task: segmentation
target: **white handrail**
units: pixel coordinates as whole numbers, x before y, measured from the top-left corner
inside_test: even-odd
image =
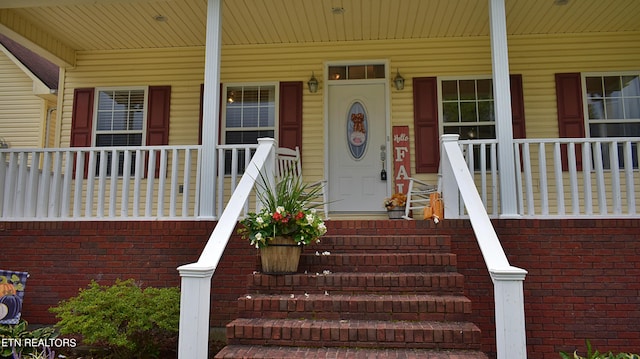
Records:
[[[458,203],[458,194],[460,195],[470,219],[481,252],[494,284],[497,357],[501,359],[523,359],[527,358],[524,313],[523,281],[527,273],[524,269],[511,266],[506,256],[479,194],[458,142],[458,135],[443,135],[442,140],[442,157],[441,161],[443,184],[443,197],[445,209],[445,214],[448,218],[447,213],[459,214]]]
[[[273,183],[275,163],[275,139],[258,139],[259,144],[255,154],[252,158],[232,195],[197,262],[178,267],[181,278],[180,327],[178,349],[178,359],[207,358],[209,326],[211,279],[237,223],[240,216],[245,210],[245,205],[254,188],[256,180],[263,178],[269,183]]]

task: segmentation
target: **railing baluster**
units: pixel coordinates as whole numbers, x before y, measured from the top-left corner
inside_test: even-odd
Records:
[[[61,207],[61,195],[63,191],[62,162],[62,152],[56,151],[54,154],[54,161],[52,171],[52,177],[53,183],[51,187],[51,190],[48,195],[49,196],[49,200],[48,217],[56,218],[60,217]]]
[[[109,204],[109,218],[115,218],[116,214],[116,209],[117,185],[119,173],[119,166],[120,162],[119,153],[115,148],[111,152],[111,166],[109,179],[110,183]]]
[[[486,147],[484,144],[480,144],[480,169],[481,183],[482,197],[483,203],[486,209],[488,207],[487,182],[487,173],[486,166],[487,160]]]
[[[582,163],[584,195],[584,206],[585,214],[589,215],[593,214],[593,207],[592,184],[592,179],[591,181],[592,173],[592,148],[590,144],[585,141],[582,145]]]
[[[569,177],[571,194],[572,206],[572,212],[575,216],[580,213],[579,200],[579,192],[577,174],[576,155],[575,142],[568,143],[568,157]],[[557,160],[561,160],[560,158]]]
[[[192,169],[191,164],[192,159],[191,150],[187,149],[185,152],[184,168],[183,175],[183,180],[182,203],[182,217],[187,217],[188,215],[189,204],[190,196],[190,174]]]
[[[36,208],[37,216],[41,218],[48,217],[49,209],[49,195],[52,191],[51,190],[51,174],[50,170],[51,166],[51,152],[44,151],[42,152],[43,160],[42,170],[40,172],[40,180],[38,186],[36,204]],[[36,173],[38,173],[38,167],[35,168]]]
[[[540,180],[540,187],[539,189],[541,197],[541,209],[542,215],[548,215],[549,213],[548,185],[547,179],[546,164],[546,156],[545,143],[541,142],[538,147],[538,165]]]
[[[218,156],[217,187],[217,196],[216,213],[218,218],[221,216],[224,206],[223,207],[224,201],[224,191],[225,169],[225,159],[226,151],[223,147],[218,150]]]
[[[146,190],[145,213],[145,217],[151,217],[153,209],[153,198],[155,179],[156,157],[156,149],[149,149],[149,158],[147,163],[148,169],[146,175],[147,185]]]
[[[522,165],[522,160],[523,158],[520,144],[515,141],[513,145],[514,147],[514,154],[516,174],[516,184],[518,200],[518,210],[520,214],[524,213],[524,202],[523,198],[524,196],[523,192]],[[494,194],[494,202],[495,200],[495,196]]]
[[[627,205],[627,213],[631,215],[636,215],[635,192],[635,186],[633,172],[634,164],[633,166],[632,150],[632,146],[631,141],[624,141],[624,163],[625,181]]]
[[[123,151],[123,166],[122,185],[122,189],[120,205],[120,217],[124,218],[128,217],[129,209],[129,204],[131,173],[131,151],[127,149]]]
[[[176,217],[176,201],[179,184],[178,183],[178,169],[180,162],[179,163],[178,151],[174,148],[173,150],[172,148],[171,179],[170,184],[171,188],[170,193],[170,217]]]
[[[3,215],[10,218],[16,216],[16,210],[15,206],[18,201],[17,196],[17,191],[16,187],[19,174],[18,173],[18,159],[19,153],[15,152],[11,152],[10,157],[8,169],[8,191],[5,197],[5,201],[3,205]]]
[[[556,188],[556,201],[557,213],[561,215],[565,215],[564,189],[563,178],[561,155],[561,150],[560,143],[556,142],[554,145],[554,155],[553,159],[554,167],[554,173]],[[573,162],[571,156],[567,161]]]
[[[524,157],[523,161],[524,163],[524,167],[526,186],[527,210],[528,215],[535,215],[535,203],[533,194],[532,173],[532,166],[530,150],[530,145],[528,142],[524,144],[524,151],[523,149]]]
[[[2,152],[0,155],[0,216],[4,216],[5,198],[5,190],[7,189],[6,184],[6,179],[8,178],[7,163],[7,157],[8,153]]]
[[[599,210],[600,214],[603,215],[607,213],[607,204],[605,192],[604,166],[603,161],[602,147],[601,143],[594,143],[594,151],[593,155],[595,164],[594,167],[596,175],[596,186],[598,198]]]
[[[145,154],[142,150],[138,149],[136,150],[135,167],[134,189],[133,208],[133,217],[140,217],[140,208],[142,192],[141,185],[142,187],[142,179],[144,175],[143,162],[143,157]]]
[[[492,189],[491,193],[492,197],[492,202],[493,210],[492,214],[497,216],[499,214],[498,180],[497,152],[497,143],[491,143],[491,165],[492,185]]]
[[[165,197],[166,180],[167,168],[167,153],[165,149],[159,149],[160,155],[160,166],[158,178],[159,186],[158,184],[157,203],[157,217],[164,217]]]
[[[620,174],[618,148],[618,141],[612,141],[609,145],[609,155],[611,183],[612,209],[613,214],[622,214],[622,200],[621,195]]]

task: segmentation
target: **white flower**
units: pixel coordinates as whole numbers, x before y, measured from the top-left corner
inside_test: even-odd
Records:
[[[329,295],[328,291],[325,290],[325,291],[324,295],[327,296]]]
[[[314,214],[315,216],[316,212],[316,208],[311,208],[310,210],[311,214]]]
[[[285,212],[285,208],[283,206],[279,206],[276,208],[276,212],[280,214],[283,214],[281,213]]]
[[[323,273],[325,275],[331,274],[331,271],[329,270],[324,270]]]
[[[330,252],[329,251],[325,251],[321,254],[324,256],[326,256],[330,255]]]
[[[317,250],[315,254],[316,256],[320,256],[320,254]]]
[[[292,294],[291,293],[290,298],[295,298],[295,296],[296,295]]]
[[[258,233],[256,233],[255,237],[256,241],[261,241],[262,239],[262,235],[259,231]]]
[[[258,217],[257,216],[256,221],[258,224],[263,224],[264,222],[263,218],[262,217]]]
[[[246,299],[251,299],[252,297],[250,295],[246,295]]]
[[[305,294],[305,298],[306,296],[308,299],[309,296],[310,295],[305,292],[304,296]]]
[[[314,220],[314,216],[312,214],[308,214],[306,215],[306,219],[308,223],[308,224],[312,224]]]

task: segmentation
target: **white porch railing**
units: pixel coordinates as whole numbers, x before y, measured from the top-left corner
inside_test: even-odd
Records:
[[[510,265],[488,215],[483,202],[477,190],[472,176],[457,140],[459,135],[444,135],[442,139],[442,154],[441,158],[442,180],[442,189],[446,218],[457,218],[457,214],[462,212],[459,208],[460,201],[464,204],[486,265],[494,285],[496,332],[497,359],[527,359],[524,307],[523,282],[527,273],[525,270]]]
[[[197,216],[199,190],[198,175],[200,159],[200,146],[141,146],[133,147],[71,148],[61,149],[0,149],[0,215],[5,220],[37,220],[99,219],[192,218]]]
[[[562,139],[515,139],[514,142],[518,212],[523,217],[549,218],[574,217],[634,217],[640,214],[640,204],[635,198],[640,189],[640,172],[637,167],[640,156],[640,138],[564,138]],[[473,175],[484,205],[490,215],[494,217],[499,217],[499,184],[497,158],[497,140],[466,140],[459,142],[465,156],[467,166]]]
[[[243,212],[247,210],[247,204],[252,194],[257,179],[265,178],[267,183],[274,183],[275,157],[275,141],[271,139],[259,139],[259,145],[253,157],[246,167],[244,174],[241,178],[197,262],[178,267],[182,279],[181,286],[180,319],[178,355],[179,359],[207,358],[209,335],[210,293],[212,277],[238,221]]]

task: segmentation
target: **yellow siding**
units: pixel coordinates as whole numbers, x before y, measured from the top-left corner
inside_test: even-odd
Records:
[[[317,134],[324,134],[324,89],[323,70],[325,62],[340,61],[389,60],[391,77],[399,70],[407,80],[403,91],[390,88],[392,125],[408,125],[413,130],[412,78],[427,76],[471,76],[491,74],[491,51],[489,37],[384,41],[232,46],[223,47],[222,55],[221,78],[223,82],[290,81],[305,81],[303,104],[303,171],[310,180],[323,175],[324,137]],[[636,32],[602,34],[516,36],[509,38],[510,54],[510,72],[523,75],[527,132],[529,138],[557,137],[554,73],[559,72],[621,71],[640,71],[640,47],[634,45],[640,41],[640,33]],[[63,104],[61,146],[68,146],[69,140],[73,88],[81,87],[140,85],[172,85],[170,144],[193,144],[197,142],[200,85],[203,81],[204,48],[198,47],[155,50],[139,50],[77,53],[77,68],[67,70]],[[310,95],[305,85],[313,71],[320,82],[320,92]],[[412,159],[416,156],[412,137]]]
[[[3,53],[0,51],[0,137],[8,142],[11,148],[33,148],[41,147],[44,118],[46,111],[46,101],[33,94],[33,81]]]

